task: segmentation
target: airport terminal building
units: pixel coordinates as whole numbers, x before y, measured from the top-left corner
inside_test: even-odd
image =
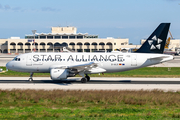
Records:
[[[124,38],[115,38],[111,37],[103,38],[99,38],[98,35],[90,35],[87,33],[77,33],[77,28],[75,27],[70,27],[66,26],[68,27],[52,27],[51,29],[51,33],[38,33],[29,35],[25,35],[25,39],[21,39],[18,37],[13,37],[6,39],[0,39],[0,53],[26,53],[31,52],[35,49],[36,52],[61,52],[63,48],[63,47],[67,47],[77,52],[87,52],[104,51],[108,52],[112,51],[116,49],[128,51],[131,48],[135,48],[137,49],[144,43],[145,39],[141,40],[141,45],[129,45],[129,40],[128,38],[122,39]],[[180,39],[174,39],[170,41],[169,48],[175,51],[180,48]]]
[[[52,33],[37,33],[34,35],[25,35],[25,39],[21,39],[18,37],[12,37],[8,39],[0,39],[0,53],[26,53],[30,52],[35,48],[37,53],[38,52],[61,52],[63,47],[67,46],[71,49],[78,52],[88,52],[101,51],[105,51],[109,52],[115,49],[119,49],[129,44],[129,39],[116,38],[108,37],[104,39],[103,38],[99,38],[98,35],[90,35],[87,33],[77,33],[77,28],[75,27],[52,27],[51,29]],[[35,37],[35,42],[34,40]]]

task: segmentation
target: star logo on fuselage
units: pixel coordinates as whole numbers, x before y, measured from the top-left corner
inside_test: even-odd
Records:
[[[159,49],[160,51],[162,40],[156,37],[156,35],[151,38],[153,39],[148,40],[149,45],[151,46],[150,49],[151,50]],[[154,43],[154,44],[153,45],[153,43]]]

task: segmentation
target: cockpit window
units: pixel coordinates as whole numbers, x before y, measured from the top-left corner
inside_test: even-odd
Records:
[[[16,57],[12,60],[15,61],[20,61],[20,58]]]

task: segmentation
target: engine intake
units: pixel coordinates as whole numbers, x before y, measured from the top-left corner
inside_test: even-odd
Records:
[[[53,80],[57,80],[66,79],[68,74],[68,70],[66,69],[51,69],[50,71],[51,79]]]

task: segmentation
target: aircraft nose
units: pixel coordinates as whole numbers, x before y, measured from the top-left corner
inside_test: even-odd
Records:
[[[11,69],[12,67],[12,62],[11,61],[7,63],[6,66],[7,69]]]

